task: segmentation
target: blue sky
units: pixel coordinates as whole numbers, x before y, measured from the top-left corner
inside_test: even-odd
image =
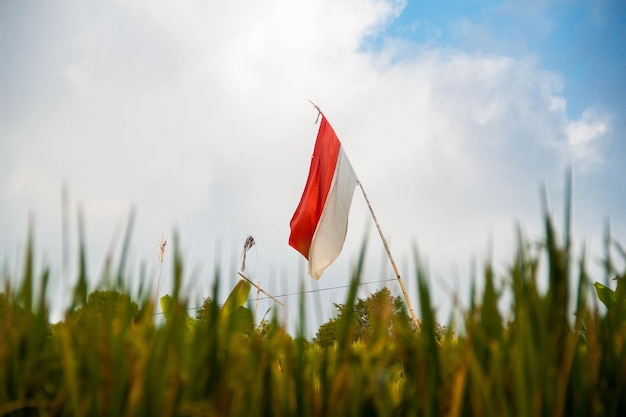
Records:
[[[302,193],[317,127],[309,98],[321,106],[336,131],[376,211],[411,294],[415,294],[413,245],[417,243],[431,270],[431,285],[440,320],[445,320],[453,307],[450,293],[457,292],[465,300],[470,284],[470,264],[492,258],[498,271],[504,271],[514,249],[516,223],[522,224],[531,240],[541,236],[540,185],[546,184],[554,215],[562,222],[563,176],[570,165],[574,173],[574,231],[577,254],[586,246],[592,254],[589,268],[597,268],[604,225],[610,218],[616,238],[626,240],[624,177],[626,94],[626,5],[616,1],[473,1],[405,2],[398,0],[359,0],[202,2],[198,1],[25,2],[11,0],[0,3],[0,232],[0,257],[4,270],[19,271],[29,215],[33,215],[39,265],[49,264],[52,271],[50,299],[55,317],[60,318],[75,276],[75,261],[62,265],[61,190],[67,188],[70,219],[75,219],[79,204],[84,210],[93,289],[99,284],[102,261],[110,249],[119,254],[122,226],[132,206],[137,210],[129,266],[137,286],[139,264],[148,265],[147,285],[155,286],[156,252],[162,232],[171,240],[174,229],[179,232],[189,276],[190,306],[211,294],[213,270],[218,265],[225,269],[223,275],[234,282],[241,245],[249,234],[258,242],[248,273],[274,295],[346,285],[363,235],[371,235],[365,280],[373,282],[393,277],[362,198],[355,194],[344,252],[318,282],[306,277],[304,260],[287,244],[290,219]],[[306,299],[314,308],[309,331],[333,315],[332,303],[342,303],[346,293],[339,289]],[[298,310],[298,297],[288,297],[279,317],[292,321]],[[77,244],[75,221],[71,220],[68,238],[72,250]],[[164,292],[171,283],[166,253]],[[386,283],[363,286],[362,297]]]
[[[562,1],[465,1],[409,2],[399,17],[385,31],[386,35],[411,39],[419,43],[428,43],[435,46],[456,48],[468,51],[488,53],[502,53],[517,57],[532,55],[547,69],[559,72],[564,77],[569,99],[567,112],[571,117],[579,116],[587,103],[594,102],[611,107],[623,107],[626,98],[623,75],[626,71],[626,47],[623,41],[626,37],[626,4],[618,1]]]

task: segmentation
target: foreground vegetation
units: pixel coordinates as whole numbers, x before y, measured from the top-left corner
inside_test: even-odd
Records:
[[[45,298],[48,270],[34,277],[32,246],[29,242],[19,289],[6,284],[0,298],[0,416],[112,415],[119,416],[406,416],[626,416],[626,296],[622,290],[626,271],[616,271],[610,254],[616,250],[626,257],[623,249],[608,237],[604,272],[619,284],[616,291],[597,283],[595,293],[585,267],[585,253],[573,260],[568,230],[558,239],[550,218],[546,215],[544,240],[528,243],[520,233],[517,251],[506,272],[499,277],[488,264],[476,280],[484,283],[483,291],[473,291],[459,328],[441,328],[435,323],[426,276],[418,263],[414,278],[418,281],[421,329],[414,330],[401,302],[383,291],[363,301],[355,297],[365,255],[364,249],[354,270],[352,285],[345,304],[337,306],[339,315],[321,327],[313,341],[291,336],[275,321],[254,327],[251,313],[244,307],[249,287],[242,280],[222,307],[208,298],[195,319],[186,315],[185,294],[180,294],[183,269],[180,252],[174,251],[175,290],[162,300],[168,319],[162,324],[155,324],[150,299],[134,300],[124,290],[87,293],[83,262],[73,304],[62,322],[50,325]],[[540,282],[547,282],[547,291],[539,291]],[[219,278],[212,299],[217,300]],[[34,295],[35,282],[43,289]],[[607,306],[598,311],[598,299]],[[14,277],[5,277],[5,282],[15,282]],[[511,300],[502,308],[502,300]]]

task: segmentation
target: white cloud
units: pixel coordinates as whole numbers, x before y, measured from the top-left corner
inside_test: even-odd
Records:
[[[590,108],[584,112],[579,120],[575,120],[568,122],[565,128],[565,132],[567,139],[567,149],[569,154],[574,161],[582,163],[582,167],[598,163],[602,161],[601,156],[597,150],[597,142],[601,139],[608,133],[610,125],[610,116],[598,109]]]
[[[362,42],[396,15],[403,1],[327,1],[319,2],[183,2],[127,1],[98,6],[82,5],[80,16],[66,16],[66,26],[52,40],[63,59],[45,72],[56,71],[54,104],[31,117],[0,128],[0,136],[9,143],[0,163],[11,175],[0,180],[0,186],[15,188],[21,171],[47,192],[34,192],[28,202],[42,223],[59,224],[58,213],[45,210],[65,180],[75,201],[84,201],[88,240],[97,242],[94,256],[101,256],[127,206],[137,206],[134,246],[139,258],[158,243],[162,232],[178,226],[189,257],[206,269],[196,285],[206,292],[210,286],[211,245],[235,246],[233,254],[249,233],[256,238],[262,271],[281,270],[276,279],[262,278],[270,292],[281,293],[299,289],[298,254],[287,246],[288,224],[304,184],[316,132],[315,113],[307,98],[321,106],[343,142],[354,167],[368,193],[400,264],[409,265],[412,241],[418,241],[437,276],[453,288],[464,287],[450,283],[449,267],[466,266],[471,256],[484,259],[489,239],[493,238],[496,255],[509,255],[515,219],[533,223],[539,211],[537,184],[543,180],[561,179],[559,146],[565,141],[579,159],[593,156],[596,142],[608,130],[607,119],[598,112],[585,113],[579,122],[567,120],[565,102],[559,75],[542,70],[533,59],[417,47],[407,42],[392,42],[379,52],[361,50]],[[346,250],[336,265],[329,269],[320,283],[345,283],[349,261],[354,258],[368,214],[360,196],[355,196]],[[25,204],[19,194],[3,194],[3,221],[17,223]],[[58,241],[58,227],[41,240]],[[435,300],[442,306],[450,301],[440,294]],[[373,254],[382,249],[372,235]],[[380,269],[376,266],[370,273],[373,280]]]

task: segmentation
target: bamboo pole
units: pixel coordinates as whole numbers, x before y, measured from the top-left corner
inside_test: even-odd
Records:
[[[160,264],[157,287],[153,308],[153,315],[156,315],[156,307],[159,300],[160,283],[161,279],[165,251],[166,241],[164,237],[164,233],[162,233],[162,236],[157,257]]]
[[[260,278],[257,282],[258,287],[257,288],[256,300],[255,305],[255,318],[257,317],[258,311],[258,306],[259,298],[261,287],[260,288],[261,284]]]
[[[361,183],[358,179],[357,183],[361,190],[371,214],[380,236],[384,246],[386,252],[388,256],[392,266],[397,279],[399,283],[412,318],[416,329],[420,329],[421,325],[417,317],[410,300],[403,281],[401,277],[395,262],[391,253],[387,242],[382,232],[382,231],[369,200]]]
[[[268,293],[259,286],[258,286],[248,278],[245,276],[240,272],[237,272],[239,276],[244,279],[253,286],[259,291],[266,295],[278,304],[284,307],[284,304]]]

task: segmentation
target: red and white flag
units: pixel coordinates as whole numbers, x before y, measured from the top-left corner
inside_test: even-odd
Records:
[[[289,244],[303,255],[309,262],[308,272],[312,278],[319,279],[324,271],[338,256],[343,246],[347,230],[348,216],[357,180],[356,176],[337,136],[323,114],[315,145],[308,177],[302,197],[290,223],[291,230]]]

